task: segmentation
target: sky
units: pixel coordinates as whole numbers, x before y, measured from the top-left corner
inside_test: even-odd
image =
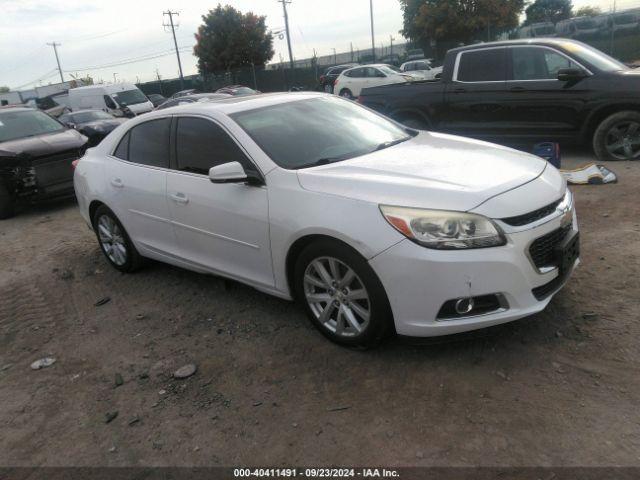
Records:
[[[92,2],[85,0],[0,0],[0,84],[17,90],[60,81],[53,49],[46,43],[59,42],[58,52],[65,80],[71,79],[71,74],[83,76],[89,74],[97,81],[112,82],[115,78],[119,81],[142,82],[155,79],[157,72],[163,79],[179,76],[171,31],[162,26],[169,19],[162,12],[169,9],[178,12],[176,35],[185,75],[197,74],[196,59],[191,52],[195,42],[194,33],[202,22],[202,16],[218,4],[215,0],[186,0],[160,3],[156,0],[111,0],[103,2]],[[312,57],[314,48],[319,56],[349,50],[352,41],[355,49],[370,48],[369,0],[292,0],[288,7],[293,57],[299,59]],[[402,14],[398,0],[373,0],[376,46],[389,45],[389,36],[393,35],[395,44],[404,41],[398,32],[402,26]],[[276,0],[227,0],[220,3],[231,5],[244,12],[249,11],[266,16],[267,28],[276,31],[284,28],[282,5]],[[614,0],[573,0],[575,9],[587,5],[599,6],[605,12],[611,8]],[[286,40],[275,37],[274,42],[275,55],[272,61],[279,61],[279,56],[288,59]],[[640,7],[640,0],[617,0],[618,8]]]

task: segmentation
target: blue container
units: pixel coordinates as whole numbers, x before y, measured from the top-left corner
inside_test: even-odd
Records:
[[[532,153],[543,158],[560,170],[561,164],[560,148],[558,143],[552,142],[545,142],[534,145]]]

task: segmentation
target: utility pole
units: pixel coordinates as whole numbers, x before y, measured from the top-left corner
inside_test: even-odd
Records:
[[[354,59],[353,54],[354,53],[353,50],[353,44],[354,43],[350,42],[350,56],[351,60],[350,60],[352,63]]]
[[[162,85],[162,81],[160,76],[158,68],[156,68],[156,72],[158,83],[159,81],[159,86],[160,94],[163,95]]]
[[[169,15],[169,25],[163,24],[165,28],[170,26],[172,32],[176,54],[179,68],[180,80],[181,90],[184,89],[184,79],[183,74],[179,52],[176,38],[175,33],[175,26],[173,20],[174,15],[178,16],[180,14],[177,12],[173,12],[170,10],[165,11],[167,12],[163,12],[163,15]]]
[[[393,54],[393,42],[395,39],[391,34],[390,37],[390,56],[394,55]]]
[[[52,46],[54,50],[55,55],[60,76],[62,84],[63,83],[64,83],[63,73],[61,68],[58,54],[57,50],[57,46],[61,46],[61,44],[54,41],[55,42],[49,43],[47,43],[48,46]]]
[[[118,74],[117,72],[113,72],[113,76],[114,84],[118,82],[117,81],[116,77]]]
[[[334,65],[338,64],[337,63],[337,58],[336,49],[334,48],[332,48],[334,55]]]
[[[294,66],[290,37],[288,18],[288,14],[286,6],[291,3],[291,0],[278,0],[279,3],[282,3],[283,7],[283,11],[285,23],[285,29],[288,48],[290,67],[293,71]]]
[[[370,0],[370,12],[371,34],[371,39],[372,49],[373,61],[375,64],[376,58],[375,46],[374,35],[374,29],[373,8],[373,0]]]

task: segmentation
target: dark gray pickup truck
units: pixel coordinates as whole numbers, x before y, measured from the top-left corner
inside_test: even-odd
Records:
[[[530,39],[480,44],[450,50],[446,55],[441,80],[388,85],[364,89],[357,101],[414,128],[438,131],[489,140],[498,143],[527,146],[544,141],[556,141],[562,143],[591,144],[600,160],[623,160],[640,159],[640,69],[634,70],[601,52],[578,41],[563,39]]]

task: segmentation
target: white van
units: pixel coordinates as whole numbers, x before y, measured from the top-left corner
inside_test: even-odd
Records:
[[[123,107],[128,107],[133,113],[137,115],[148,112],[153,110],[153,105],[145,95],[134,84],[126,83],[118,83],[111,85],[96,85],[74,88],[69,90],[69,103],[72,110],[95,109],[100,109],[121,117]]]

